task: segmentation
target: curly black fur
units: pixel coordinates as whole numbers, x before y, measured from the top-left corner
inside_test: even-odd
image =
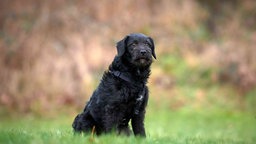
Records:
[[[152,39],[142,34],[130,34],[116,44],[118,52],[109,68],[109,70],[105,72],[99,85],[92,95],[90,99],[87,103],[82,113],[77,115],[72,125],[75,132],[84,132],[89,133],[95,125],[96,134],[107,133],[116,130],[119,134],[123,133],[130,136],[129,120],[130,122],[130,119],[134,135],[146,136],[144,125],[145,110],[148,100],[148,89],[146,85],[150,72],[150,66],[152,62],[152,55],[155,59],[154,43]]]

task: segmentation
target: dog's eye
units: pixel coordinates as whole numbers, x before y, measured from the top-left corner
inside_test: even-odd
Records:
[[[143,44],[147,46],[151,46],[150,43],[146,41],[146,42]]]
[[[135,43],[133,43],[129,45],[133,48],[136,47],[137,44]]]

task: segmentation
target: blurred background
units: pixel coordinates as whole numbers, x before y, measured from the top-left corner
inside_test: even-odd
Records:
[[[156,109],[163,107],[172,111],[184,110],[199,111],[203,110],[234,111],[256,113],[256,54],[255,50],[256,38],[256,1],[228,0],[224,1],[214,0],[139,0],[120,1],[114,0],[103,0],[99,1],[91,0],[11,0],[0,0],[0,117],[29,115],[53,117],[60,113],[72,116],[83,109],[84,105],[98,84],[104,71],[112,61],[116,53],[115,43],[131,32],[139,32],[151,36],[155,41],[157,59],[152,66],[152,73],[148,84],[150,88],[150,98],[149,107]]]

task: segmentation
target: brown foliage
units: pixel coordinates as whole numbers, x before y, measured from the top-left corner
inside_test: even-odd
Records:
[[[252,89],[256,83],[256,64],[254,48],[256,40],[255,24],[256,22],[254,15],[256,6],[254,2],[248,1],[239,1],[235,3],[226,3],[222,5],[217,2],[212,5],[206,2],[188,0],[182,1],[176,0],[172,1],[164,0],[137,0],[125,1],[101,0],[99,4],[92,0],[77,0],[73,1],[65,0],[57,0],[53,1],[47,0],[38,1],[30,0],[1,0],[0,5],[0,99],[1,107],[4,107],[11,111],[32,112],[39,113],[55,109],[56,111],[67,105],[82,107],[85,100],[91,93],[93,89],[93,78],[98,70],[106,69],[115,54],[115,42],[123,37],[125,34],[133,32],[142,32],[152,35],[156,42],[158,54],[169,53],[170,49],[175,49],[177,48],[183,51],[192,53],[204,59],[201,64],[220,67],[221,71],[220,76],[221,81],[229,81],[245,91]],[[209,25],[205,31],[206,35],[201,35],[197,32],[205,25]],[[205,55],[213,52],[210,57]]]

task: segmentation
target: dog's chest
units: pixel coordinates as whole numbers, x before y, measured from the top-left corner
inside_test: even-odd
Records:
[[[143,88],[129,88],[127,89],[123,89],[123,91],[121,95],[121,103],[123,111],[127,114],[137,113],[139,108],[144,100],[144,95],[145,95],[144,91],[145,92]]]
[[[137,99],[140,97],[142,89],[141,90],[138,88],[129,87],[127,88],[122,89],[121,96],[121,100],[124,104],[131,105],[135,104]]]

